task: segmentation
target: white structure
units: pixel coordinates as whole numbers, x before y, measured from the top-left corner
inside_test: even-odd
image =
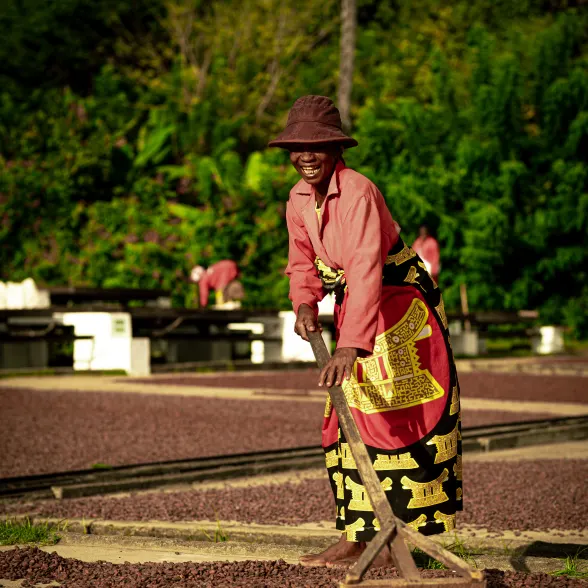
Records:
[[[70,312],[61,314],[55,314],[54,318],[61,320],[63,324],[73,326],[75,335],[82,337],[91,337],[91,339],[79,339],[74,342],[74,370],[123,370],[131,375],[141,376],[150,374],[150,340],[146,338],[132,338],[131,314],[123,312]]]
[[[229,330],[242,331],[249,331],[255,335],[263,335],[265,330],[263,323],[252,322],[250,323],[232,323],[227,325]],[[251,362],[258,364],[264,363],[265,359],[265,345],[263,341],[259,340],[253,340],[251,343]]]
[[[485,343],[476,330],[467,331],[463,327],[461,321],[454,321],[450,323],[449,328],[451,340],[451,345],[454,355],[459,356],[469,356],[469,357],[481,355],[485,352]]]
[[[540,335],[532,337],[532,349],[534,353],[543,354],[561,353],[565,351],[565,346],[563,332],[563,328],[555,326],[543,326],[538,329]]]
[[[32,278],[28,278],[23,281],[18,283],[14,282],[0,282],[0,309],[23,309],[46,308],[50,307],[50,300],[49,293],[43,290],[39,290]]]
[[[294,332],[294,327],[296,320],[296,314],[292,311],[281,311],[279,315],[281,323],[281,331],[282,343],[281,360],[285,362],[296,361],[301,361],[316,362],[310,343],[305,341]],[[332,316],[334,311],[335,302],[333,294],[329,294],[318,304],[319,312],[319,321],[321,316],[329,315]],[[331,333],[323,329],[322,335],[328,350],[330,349],[332,340]]]

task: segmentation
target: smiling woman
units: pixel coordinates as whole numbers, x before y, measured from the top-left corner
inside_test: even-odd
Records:
[[[290,149],[290,158],[291,162],[301,176],[309,185],[314,186],[317,200],[320,206],[325,198],[330,180],[337,162],[342,155],[343,149],[341,146],[324,144],[318,144],[311,147],[302,145]],[[312,148],[312,151],[306,151],[302,149],[306,148]]]
[[[338,110],[330,99],[320,96],[306,96],[293,103],[285,130],[269,145],[289,149],[290,159],[302,179],[292,188],[287,206],[290,294],[297,317],[295,331],[306,341],[308,332],[318,330],[317,303],[329,292],[335,292],[336,351],[319,376],[319,385],[341,384],[378,476],[397,516],[424,534],[435,534],[454,529],[456,511],[461,509],[462,492],[459,390],[441,294],[419,256],[399,238],[400,230],[377,187],[364,176],[346,167],[342,157],[343,148],[357,146],[357,142],[343,133]],[[343,532],[340,541],[322,553],[301,557],[303,565],[342,566],[352,565],[379,528],[334,410],[327,402],[322,438],[330,481],[337,508],[337,528]],[[375,565],[389,563],[382,553]]]

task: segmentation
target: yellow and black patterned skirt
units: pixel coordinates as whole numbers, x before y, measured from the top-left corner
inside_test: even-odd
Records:
[[[452,530],[455,526],[455,512],[462,509],[462,475],[459,388],[441,293],[417,254],[399,240],[386,259],[378,330],[373,353],[357,360],[352,378],[343,385],[344,392],[382,485],[396,515],[419,532],[429,535]],[[337,416],[327,400],[323,430],[323,444],[329,476],[336,503],[337,528],[344,532],[349,541],[369,541],[379,528],[347,443],[339,427]],[[324,284],[336,293],[335,323],[340,324],[345,312],[346,299],[344,274],[329,269],[318,259],[317,268]]]

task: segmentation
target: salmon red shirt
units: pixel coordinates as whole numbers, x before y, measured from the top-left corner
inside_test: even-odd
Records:
[[[199,282],[200,306],[204,308],[207,306],[210,288],[216,291],[223,291],[229,283],[236,279],[239,275],[239,270],[236,262],[229,260],[221,260],[208,268]]]
[[[369,179],[339,162],[332,176],[327,195],[317,216],[314,187],[301,180],[291,190],[286,213],[289,236],[289,260],[286,272],[290,279],[290,296],[295,313],[304,302],[316,311],[318,302],[325,296],[314,262],[317,255],[328,267],[344,270],[348,287],[343,311],[338,316],[338,334],[337,347],[353,347],[372,353],[377,330],[382,291],[382,271],[387,254],[398,239],[400,228],[393,218],[379,190]]]
[[[427,266],[428,271],[430,272],[433,278],[437,281],[440,268],[440,250],[439,245],[435,238],[428,236],[426,238],[418,237],[411,246]]]

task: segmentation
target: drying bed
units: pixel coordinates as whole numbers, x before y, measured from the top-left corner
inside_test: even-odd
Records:
[[[486,372],[463,372],[459,374],[461,392],[464,397],[525,401],[557,402],[579,403],[588,404],[588,380],[582,376],[544,375]],[[202,375],[182,374],[165,377],[138,379],[133,381],[151,385],[202,386],[208,387],[247,388],[277,391],[281,390],[294,391],[318,390],[318,370],[309,369],[299,371],[293,370],[255,373],[249,372]]]
[[[323,408],[322,402],[299,401],[295,398],[280,400],[221,399],[208,397],[101,392],[48,391],[0,388],[0,414],[9,427],[0,427],[0,478],[86,469],[102,464],[111,466],[186,459],[320,445]],[[466,410],[462,414],[463,427],[549,418],[546,413]]]
[[[32,513],[49,517],[146,521],[232,520],[244,523],[277,524],[296,525],[311,522],[330,521],[333,517],[334,505],[326,474],[324,478],[299,480],[292,474],[293,482],[165,493],[158,492],[137,494],[121,497],[97,497],[27,503],[0,503],[0,514]],[[523,532],[529,530],[549,531],[553,529],[582,531],[588,527],[588,494],[585,490],[585,482],[588,478],[588,460],[552,460],[513,462],[464,462],[464,511],[458,515],[458,524],[463,523],[494,532],[509,530]]]
[[[121,393],[46,391],[12,389],[0,390],[0,414],[9,427],[0,427],[0,478],[91,468],[96,464],[119,465],[194,458],[227,454],[236,454],[319,444],[323,410],[319,403],[291,401],[250,400]]]
[[[64,588],[116,588],[123,586],[130,588],[210,588],[228,586],[239,588],[333,588],[333,580],[342,580],[345,575],[345,570],[331,570],[324,568],[308,568],[279,561],[248,561],[225,563],[171,563],[115,564],[104,562],[89,563],[61,557],[54,553],[47,553],[36,548],[16,549],[0,553],[0,587],[3,579],[14,580],[26,578],[25,588],[35,583],[57,581]],[[584,588],[588,586],[588,582],[562,577],[555,577],[544,574],[528,574],[521,572],[504,572],[497,570],[486,570],[487,588]],[[395,576],[395,571],[389,567],[368,571],[366,578],[382,578]],[[422,575],[428,577],[449,577],[452,573],[441,570],[423,570]]]

